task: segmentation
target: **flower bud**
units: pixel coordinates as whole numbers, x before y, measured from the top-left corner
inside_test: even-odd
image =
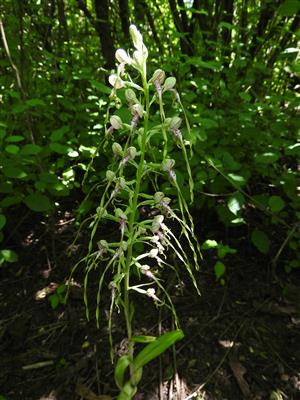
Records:
[[[161,227],[161,225],[164,219],[164,216],[162,215],[158,215],[156,216],[155,216],[152,222],[151,231],[154,233],[158,231]]]
[[[156,204],[159,204],[162,200],[164,197],[164,193],[162,192],[156,192],[154,195],[154,200]]]
[[[106,173],[106,179],[109,181],[113,181],[115,178],[115,173],[113,171],[109,170],[107,170]]]
[[[119,156],[123,156],[123,152],[122,148],[120,144],[116,142],[114,142],[112,146],[112,150],[114,154],[114,155]]]
[[[165,72],[163,70],[159,69],[157,69],[154,73],[151,79],[151,82],[158,82],[159,84],[163,84],[163,83],[165,79]]]
[[[123,220],[127,220],[127,217],[125,213],[124,213],[122,209],[118,208],[116,208],[115,211],[115,215],[118,219]]]
[[[163,86],[163,90],[166,91],[171,89],[175,86],[176,82],[176,78],[174,77],[168,77],[165,81],[165,82]]]
[[[162,170],[165,172],[169,172],[173,168],[175,164],[175,160],[171,159],[167,159],[162,162]]]
[[[170,122],[169,129],[172,130],[177,129],[181,126],[182,122],[182,119],[176,116],[172,118]]]
[[[144,112],[143,108],[141,104],[137,103],[138,104],[134,104],[131,108],[132,114],[135,115],[137,114],[140,118],[143,117],[143,112]]]
[[[120,189],[124,189],[126,186],[126,180],[122,177],[120,177],[118,181],[118,185]]]
[[[123,127],[123,123],[120,117],[116,115],[114,115],[110,117],[110,122],[112,126],[115,130],[121,129]]]
[[[97,207],[96,211],[97,213],[97,217],[100,218],[105,218],[107,214],[107,212],[105,208],[103,207],[99,207],[101,206]]]
[[[143,45],[143,41],[141,33],[140,33],[135,25],[130,25],[129,30],[133,43],[136,49],[141,49]]]
[[[127,101],[130,105],[133,104],[138,103],[138,102],[135,92],[131,89],[127,89],[125,92],[125,96]]]
[[[124,49],[118,49],[115,54],[115,56],[117,60],[119,63],[128,64],[130,65],[132,63],[132,59],[128,55]]]
[[[131,146],[127,149],[126,154],[129,158],[131,160],[132,160],[136,157],[137,151],[135,147],[133,146]]]
[[[115,89],[119,89],[124,87],[125,86],[123,81],[122,80],[118,75],[114,74],[113,74],[109,76],[109,82]]]
[[[154,248],[150,250],[149,255],[150,258],[156,258],[158,255],[158,249],[156,248]]]

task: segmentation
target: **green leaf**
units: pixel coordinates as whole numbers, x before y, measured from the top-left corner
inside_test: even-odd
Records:
[[[94,88],[101,92],[105,94],[111,94],[111,89],[103,84],[103,83],[95,81],[96,80],[92,80],[91,83]]]
[[[6,223],[6,219],[5,215],[1,214],[0,215],[0,230],[4,227]]]
[[[0,250],[0,265],[5,262],[13,263],[14,262],[18,261],[18,256],[13,250],[3,249],[5,250]]]
[[[278,12],[281,16],[290,17],[291,17],[297,14],[297,13],[300,8],[300,1],[294,0],[287,0],[282,4],[281,4],[278,10]]]
[[[154,336],[150,336],[141,335],[137,336],[133,336],[131,340],[134,342],[139,343],[149,343],[155,341],[157,338]]]
[[[129,356],[125,355],[121,357],[120,357],[117,362],[114,373],[115,381],[117,385],[120,390],[123,388],[124,384],[124,375],[126,370],[130,364],[130,360]]]
[[[34,98],[36,99],[30,99],[26,101],[28,102],[26,102],[28,106],[33,107],[44,106],[46,105],[44,101],[40,99]]]
[[[54,142],[59,141],[60,141],[67,132],[69,132],[70,128],[68,125],[67,126],[63,126],[60,128],[53,131],[50,136],[50,140]]]
[[[279,212],[285,207],[285,203],[281,197],[279,196],[274,195],[269,198],[269,202],[268,203],[272,212]]]
[[[34,211],[39,212],[43,212],[48,211],[50,210],[52,206],[50,201],[48,197],[45,196],[38,192],[36,192],[27,196],[24,200],[24,201],[28,208],[29,208]]]
[[[266,153],[258,154],[254,157],[255,161],[260,163],[267,164],[271,164],[275,162],[279,159],[279,154],[274,152],[264,152]]]
[[[22,147],[21,152],[22,155],[34,155],[40,153],[42,151],[42,147],[38,145],[32,144],[27,144]]]
[[[209,240],[207,240],[203,243],[201,247],[203,249],[201,250],[206,250],[218,247],[218,245],[217,241],[208,239]]]
[[[3,174],[9,178],[22,179],[27,177],[27,173],[25,171],[18,167],[9,166],[5,166],[3,169]]]
[[[217,261],[214,266],[214,269],[215,275],[217,279],[221,278],[224,274],[226,269],[225,265],[220,261]]]
[[[4,183],[0,183],[0,193],[11,193],[13,190],[13,186],[11,182],[2,182]]]
[[[60,301],[59,296],[55,293],[49,296],[48,297],[49,302],[50,300],[51,307],[52,309],[56,309],[60,303]]]
[[[23,199],[21,194],[19,193],[13,196],[7,196],[1,201],[0,205],[5,208],[6,207],[11,207],[9,206],[21,203],[22,199]]]
[[[20,150],[19,146],[11,144],[9,146],[8,144],[5,148],[5,151],[10,154],[17,154]]]
[[[228,254],[234,254],[238,251],[237,250],[232,248],[227,245],[219,245],[217,253],[219,258],[221,259],[225,257]]]
[[[241,209],[243,205],[245,200],[243,195],[239,192],[236,192],[230,197],[227,203],[227,205],[229,209],[234,215],[238,215],[238,214]]]
[[[246,180],[244,176],[239,175],[231,173],[228,173],[228,178],[229,176],[230,180],[232,180],[235,185],[239,186],[243,186],[246,182]]]
[[[268,237],[263,231],[256,229],[254,229],[251,235],[251,240],[254,245],[261,253],[266,254],[268,253],[270,246],[270,241]]]
[[[52,144],[51,142],[49,146],[51,150],[59,154],[69,154],[67,153],[71,150],[70,149],[69,147],[56,142],[53,142]]]
[[[15,135],[11,136],[6,137],[6,139],[4,139],[8,142],[20,142],[24,140],[24,137],[19,135]]]
[[[146,346],[135,358],[133,361],[134,370],[138,370],[148,363],[161,354],[168,348],[173,345],[176,341],[181,340],[184,336],[182,330],[176,330],[167,333],[159,337],[154,341]]]

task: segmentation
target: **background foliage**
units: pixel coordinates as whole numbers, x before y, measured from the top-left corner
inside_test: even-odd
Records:
[[[109,71],[115,67],[114,54],[117,47],[129,47],[129,22],[137,23],[144,35],[154,70],[162,65],[167,73],[175,75],[191,122],[195,153],[192,164],[196,185],[195,212],[206,233],[206,240],[215,239],[218,247],[230,239],[229,228],[239,228],[260,253],[271,255],[274,267],[284,257],[283,267],[289,272],[299,266],[299,194],[297,190],[298,159],[300,150],[299,139],[299,18],[300,2],[295,0],[259,1],[236,0],[176,1],[81,0],[13,1],[4,0],[1,5],[0,83],[1,87],[0,132],[1,153],[0,204],[0,223],[2,247],[0,262],[16,261],[18,252],[6,245],[8,221],[15,208],[23,205],[36,212],[50,215],[66,204],[71,204],[72,211],[83,217],[96,205],[92,196],[80,206],[80,201],[95,183],[102,179],[108,160],[100,145],[104,134],[105,116],[110,90],[106,84]],[[223,274],[222,251],[216,267],[218,278]],[[224,226],[224,230],[209,230],[216,220]],[[92,171],[83,182],[83,177],[93,156]],[[182,163],[180,180],[188,180]],[[174,157],[179,165],[181,160],[174,147]],[[236,248],[241,246],[237,237],[232,245]]]

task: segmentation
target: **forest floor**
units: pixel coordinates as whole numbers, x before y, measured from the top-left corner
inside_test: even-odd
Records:
[[[263,400],[300,400],[300,314],[299,310],[300,274],[294,273],[291,284],[288,277],[278,270],[276,281],[271,276],[267,258],[250,252],[254,251],[245,249],[231,256],[227,267],[224,286],[217,282],[211,268],[213,260],[205,259],[199,276],[202,295],[198,297],[189,282],[183,282],[181,291],[172,293],[185,338],[171,350],[145,368],[143,377],[136,400],[196,399],[201,400],[236,400],[240,399]],[[16,209],[10,223],[9,243],[19,255],[19,262],[0,267],[0,399],[11,400],[109,400],[117,395],[109,351],[107,323],[107,312],[109,305],[109,290],[103,300],[101,325],[97,330],[94,318],[87,322],[82,297],[83,272],[75,275],[70,297],[66,305],[60,303],[54,310],[49,300],[57,287],[68,279],[72,266],[83,254],[84,236],[80,237],[80,242],[70,255],[68,251],[76,233],[73,215],[61,212],[49,221],[27,210]],[[173,327],[167,312],[158,313],[152,302],[137,300],[140,307],[136,312],[136,334],[157,335],[159,324],[163,332]],[[119,315],[114,315],[113,333],[115,353],[121,353],[125,334],[123,320]]]

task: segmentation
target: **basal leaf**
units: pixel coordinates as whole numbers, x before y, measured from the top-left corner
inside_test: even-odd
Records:
[[[133,361],[134,370],[137,370],[141,368],[157,357],[176,342],[184,337],[182,330],[176,330],[167,333],[157,338],[156,340],[149,344],[137,355]]]

